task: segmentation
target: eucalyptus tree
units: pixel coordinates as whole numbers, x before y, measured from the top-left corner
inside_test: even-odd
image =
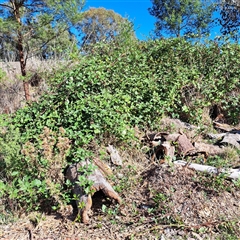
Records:
[[[82,20],[77,26],[80,35],[82,35],[82,40],[81,44],[84,49],[88,49],[90,46],[99,42],[109,42],[116,39],[119,35],[123,34],[127,27],[130,27],[129,32],[132,32],[131,36],[134,37],[134,34],[132,30],[132,25],[130,21],[112,10],[108,10],[104,8],[91,8],[84,12]]]
[[[220,14],[221,18],[219,20],[220,23],[222,28],[221,27],[221,31],[224,35],[229,34],[233,34],[233,37],[237,39],[239,37],[240,23],[240,0],[222,0],[220,3]]]
[[[209,31],[210,24],[212,21],[212,16],[215,9],[214,3],[209,0],[173,0],[152,0],[152,7],[148,9],[149,13],[156,18],[155,29],[155,34],[159,37],[165,36],[163,34],[168,34],[172,36],[179,37],[186,34],[203,34]]]
[[[9,34],[6,34],[2,32],[0,32],[0,61],[5,61],[9,62],[10,61],[16,61],[17,56],[16,55],[16,50],[14,46],[13,48],[13,40]]]
[[[84,5],[84,0],[9,0],[7,1],[0,1],[0,25],[1,33],[0,37],[4,36],[11,40],[12,45],[16,53],[16,60],[20,62],[21,72],[23,79],[26,77],[26,69],[27,59],[35,54],[37,54],[42,51],[55,39],[63,35],[81,19],[81,11]],[[29,85],[25,78],[23,83],[26,101],[30,100]]]

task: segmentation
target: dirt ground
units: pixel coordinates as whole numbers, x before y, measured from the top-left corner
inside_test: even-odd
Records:
[[[213,180],[209,177],[200,175],[194,171],[186,168],[181,167],[177,169],[165,166],[152,166],[140,174],[136,175],[137,173],[133,169],[127,177],[130,182],[126,182],[126,188],[121,195],[124,202],[122,206],[117,206],[100,193],[96,194],[93,199],[93,211],[89,225],[86,225],[74,221],[76,215],[69,206],[58,213],[47,215],[43,213],[33,213],[27,216],[21,218],[15,222],[7,225],[1,225],[0,230],[0,239],[17,239],[21,240],[34,239],[44,239],[48,240],[59,239],[70,240],[81,239],[193,239],[227,239],[225,233],[232,233],[236,238],[240,237],[240,207],[239,203],[240,195],[240,190],[234,189],[229,182],[225,183],[230,187],[231,191],[223,190],[214,190],[214,186],[208,186],[209,181]],[[107,207],[104,212],[103,205]]]
[[[94,194],[92,211],[89,224],[85,225],[77,221],[76,212],[70,205],[63,208],[56,213],[49,214],[36,212],[26,215],[23,214],[15,221],[0,225],[0,240],[7,240],[14,239],[23,240],[78,240],[83,239],[104,240],[113,239],[117,240],[124,239],[158,239],[162,240],[173,239],[240,239],[240,187],[230,180],[204,173],[200,173],[186,167],[178,166],[171,166],[150,160],[146,154],[140,148],[130,152],[122,150],[120,152],[123,159],[123,165],[120,167],[113,167],[114,176],[110,177],[109,181],[119,193],[124,203],[120,206],[105,197],[101,191]]]

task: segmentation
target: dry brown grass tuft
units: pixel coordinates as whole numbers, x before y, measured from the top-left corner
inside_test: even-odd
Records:
[[[24,94],[20,66],[20,62],[0,62],[0,73],[3,72],[2,79],[0,74],[0,96],[1,94],[0,103],[0,113],[7,113],[7,114],[15,112],[17,109],[22,108],[25,104],[25,96]],[[42,94],[48,90],[48,83],[46,82],[47,76],[55,73],[61,70],[65,66],[71,64],[70,62],[58,61],[54,60],[42,61],[32,58],[28,60],[26,69],[27,73],[26,79],[30,84],[30,93],[32,101],[37,101]]]

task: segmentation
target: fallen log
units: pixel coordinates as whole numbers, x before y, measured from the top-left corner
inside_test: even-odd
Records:
[[[240,130],[239,127],[234,127],[227,124],[221,123],[214,121],[213,123],[215,128],[219,129],[226,132],[236,131]]]
[[[205,152],[209,155],[220,155],[224,153],[225,152],[225,148],[223,147],[221,147],[217,145],[210,144],[199,142],[195,142],[194,145],[197,152]]]
[[[194,169],[198,171],[210,173],[215,174],[226,174],[227,179],[228,178],[235,179],[239,179],[240,177],[240,168],[236,169],[220,169],[212,166],[204,165],[193,163],[188,164],[188,162],[180,160],[176,160],[178,161],[174,161],[173,164],[177,165],[184,166]]]
[[[240,149],[240,130],[238,129],[234,129],[230,127],[226,129],[228,129],[231,131],[224,130],[226,131],[225,133],[213,134],[207,134],[207,136],[213,139],[215,139],[219,141],[219,144],[231,145],[238,149]]]
[[[112,169],[106,164],[98,158],[93,158],[93,161],[94,163],[99,169],[103,174],[104,175],[109,176],[113,174]]]
[[[181,155],[185,156],[186,155],[190,152],[196,149],[194,147],[192,144],[185,134],[181,134],[177,139],[177,152],[180,156]]]
[[[230,133],[227,133],[223,138],[221,142],[219,143],[224,144],[231,145],[240,150],[240,134],[238,133],[234,134]]]

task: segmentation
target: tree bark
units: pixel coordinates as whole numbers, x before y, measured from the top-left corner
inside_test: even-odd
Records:
[[[17,34],[18,34],[17,39],[17,43],[16,47],[18,52],[19,59],[21,71],[21,74],[24,78],[26,75],[26,62],[24,58],[23,40],[23,36],[21,30],[21,24],[22,26],[20,14],[21,3],[19,4],[15,2],[17,1],[12,1],[14,12],[15,18],[19,25],[19,28]],[[26,101],[30,101],[30,94],[29,87],[29,83],[24,80],[23,81],[23,85],[25,97]]]

